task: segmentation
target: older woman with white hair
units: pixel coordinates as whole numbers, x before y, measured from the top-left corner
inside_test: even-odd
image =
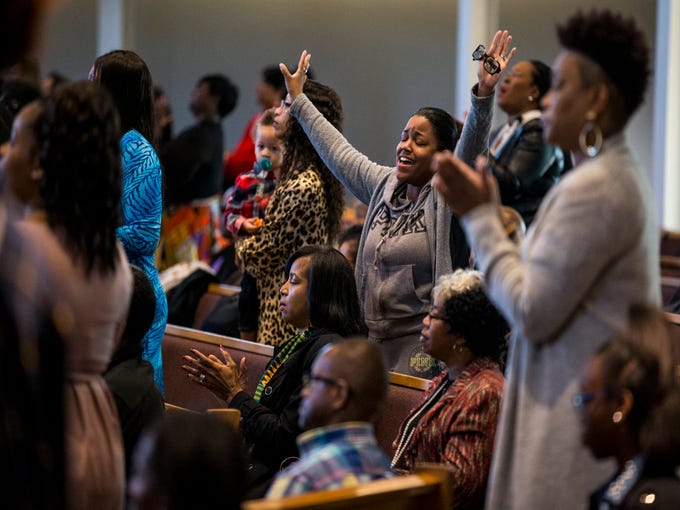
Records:
[[[441,277],[433,292],[433,306],[424,320],[420,338],[424,352],[443,362],[447,367],[435,380],[423,400],[407,417],[394,444],[396,450],[392,462],[392,468],[411,472],[417,463],[426,462],[443,463],[454,466],[453,500],[455,509],[482,508],[489,470],[504,381],[501,369],[502,359],[506,350],[506,336],[509,330],[507,323],[487,298],[483,289],[483,274],[477,271],[459,269],[452,274]]]

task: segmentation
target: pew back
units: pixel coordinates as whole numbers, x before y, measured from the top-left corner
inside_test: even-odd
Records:
[[[222,296],[236,296],[240,291],[240,287],[232,285],[211,283],[205,293],[200,298],[196,307],[193,324],[193,328],[199,329],[206,319],[215,308]]]
[[[193,347],[206,354],[214,354],[221,358],[218,345],[224,345],[236,362],[245,355],[249,373],[248,384],[245,390],[252,395],[263,372],[273,353],[273,347],[243,340],[172,325],[167,325],[162,344],[163,364],[165,383],[165,399],[168,404],[197,411],[225,407],[226,403],[217,398],[208,390],[192,382],[180,367],[184,364],[182,356],[188,354]],[[376,436],[380,445],[389,456],[392,452],[392,445],[401,424],[412,408],[419,403],[425,390],[429,384],[428,380],[390,372],[389,377],[390,383],[387,396],[374,423]]]
[[[245,501],[242,505],[242,510],[339,510],[343,509],[360,510],[448,510],[451,506],[451,488],[453,484],[453,474],[447,466],[428,464],[418,468],[414,474],[383,480],[374,481],[353,487],[310,493],[278,499]]]
[[[162,344],[163,367],[165,384],[165,398],[168,403],[198,411],[204,411],[208,409],[225,407],[225,402],[217,398],[209,391],[192,382],[180,367],[185,363],[182,357],[190,353],[191,348],[195,348],[207,355],[213,354],[222,360],[222,356],[218,346],[223,345],[229,352],[235,361],[239,362],[242,357],[246,357],[249,376],[246,391],[253,394],[260,377],[273,354],[273,347],[238,339],[167,324]]]

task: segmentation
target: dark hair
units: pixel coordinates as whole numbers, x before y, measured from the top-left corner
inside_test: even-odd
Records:
[[[223,118],[234,110],[239,96],[239,90],[226,76],[219,74],[212,74],[201,77],[198,82],[199,86],[204,83],[208,85],[209,94],[213,96],[218,96],[218,114],[220,118]]]
[[[439,280],[432,294],[444,300],[444,307],[443,312],[449,325],[449,333],[462,336],[465,340],[465,344],[476,357],[486,357],[501,364],[507,349],[507,335],[509,331],[508,324],[486,295],[483,288],[483,275],[477,271],[458,269],[453,274],[442,276]]]
[[[286,93],[285,83],[283,75],[278,65],[265,67],[262,71],[262,81],[268,84],[276,90],[280,91],[281,95],[281,98],[285,97]]]
[[[39,30],[45,8],[43,0],[0,1],[0,69],[4,69],[8,65],[15,63],[32,45]]]
[[[230,424],[212,415],[188,412],[168,413],[144,434],[152,441],[147,467],[154,489],[164,494],[174,510],[216,507],[237,510],[244,495],[246,483],[246,462],[241,440],[238,433]]]
[[[134,265],[130,265],[133,278],[133,291],[126,323],[119,346],[112,357],[109,367],[114,366],[126,360],[141,358],[143,351],[142,339],[153,323],[156,306],[156,299],[153,287],[149,279],[142,269]]]
[[[531,75],[533,84],[538,88],[539,92],[536,102],[540,105],[540,101],[549,90],[551,86],[552,76],[552,72],[551,67],[539,60],[528,60],[532,67]]]
[[[41,92],[31,84],[27,82],[19,80],[10,80],[3,82],[0,91],[0,101],[7,109],[11,114],[13,120],[23,107],[36,100],[41,98]]]
[[[43,111],[36,123],[36,137],[41,148],[41,164],[44,174],[40,187],[49,226],[64,231],[66,248],[76,260],[83,259],[87,275],[95,268],[102,274],[112,272],[121,260],[116,241],[116,229],[119,223],[119,205],[121,192],[120,131],[117,112],[109,94],[104,88],[93,82],[78,82],[60,87],[53,97],[42,99]]]
[[[657,473],[664,475],[680,464],[680,430],[677,426],[680,422],[680,387],[676,385],[669,390],[665,397],[659,404],[644,427],[641,434],[641,444],[646,457],[645,467],[646,473],[652,476]]]
[[[580,10],[563,24],[557,27],[557,34],[561,45],[566,49],[580,53],[599,65],[621,96],[626,121],[642,103],[650,74],[650,63],[649,48],[644,33],[637,27],[633,18],[625,18],[620,14],[605,10],[599,11],[593,10],[586,14]]]
[[[345,230],[342,235],[340,239],[339,246],[348,241],[355,240],[359,240],[361,236],[363,229],[363,225],[352,225]]]
[[[676,384],[675,369],[677,359],[674,342],[670,334],[669,325],[661,309],[654,306],[637,304],[632,306],[629,311],[629,323],[626,331],[615,336],[599,348],[595,353],[601,358],[606,386],[613,389],[628,389],[633,396],[633,405],[628,420],[636,432],[640,430],[669,389]]]
[[[124,337],[135,338],[141,340],[152,325],[155,313],[156,305],[156,299],[154,290],[150,280],[142,269],[134,265],[130,265],[133,277],[133,291],[126,326],[123,333]]]
[[[315,245],[306,245],[294,252],[287,260],[285,266],[285,274],[288,279],[293,262],[302,257],[310,257],[310,262],[308,272],[307,305],[310,321],[313,327],[323,329],[345,337],[365,333],[365,326],[361,317],[361,309],[359,303],[354,273],[350,264],[339,251],[329,246]]]
[[[153,140],[157,146],[157,150],[162,148],[173,138],[172,134],[173,130],[173,122],[169,121],[162,129],[162,132],[158,134],[158,139]],[[160,98],[166,96],[165,91],[160,86],[154,85],[153,88],[153,94],[154,126],[154,130],[158,128],[156,124],[156,109],[155,102]],[[170,105],[168,105],[168,112],[171,116],[172,113]]]
[[[301,171],[311,167],[319,174],[323,184],[328,217],[327,224],[329,243],[333,243],[339,234],[344,201],[344,188],[332,174],[318,154],[299,123],[294,117],[290,116],[284,133],[282,137],[285,149],[282,165],[280,182],[285,183],[296,170]],[[330,87],[308,79],[304,85],[303,91],[310,101],[320,112],[338,131],[342,131],[343,111],[339,95]]]
[[[122,134],[134,128],[148,141],[153,143],[153,125],[154,121],[153,106],[152,79],[151,74],[145,62],[134,52],[127,50],[115,50],[100,56],[95,60],[94,67],[95,80],[101,84],[109,91],[118,110],[120,118]]]
[[[447,112],[439,108],[433,107],[422,107],[416,111],[414,115],[421,116],[427,119],[432,126],[437,143],[437,150],[445,150],[454,151],[458,136],[456,123],[453,117]]]

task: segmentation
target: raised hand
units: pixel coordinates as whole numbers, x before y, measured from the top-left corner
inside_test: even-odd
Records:
[[[297,69],[294,73],[290,72],[285,64],[281,63],[280,62],[279,67],[284,77],[286,86],[288,93],[293,100],[302,93],[307,71],[309,67],[311,56],[305,49],[301,54]]]
[[[499,31],[495,34],[491,44],[486,51],[486,54],[496,60],[500,66],[500,72],[493,74],[489,73],[484,67],[484,60],[480,61],[478,71],[478,95],[482,97],[490,95],[493,91],[497,83],[500,79],[504,71],[514,56],[516,48],[509,49],[512,41],[512,37],[507,30]]]

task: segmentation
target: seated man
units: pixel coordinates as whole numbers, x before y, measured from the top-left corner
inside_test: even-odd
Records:
[[[390,462],[376,441],[370,420],[375,414],[386,395],[387,387],[387,374],[380,346],[365,339],[355,338],[326,346],[317,356],[302,393],[303,399],[300,405],[299,424],[306,431],[298,437],[297,442],[301,456],[300,460],[278,475],[267,493],[266,498],[271,499],[309,492],[352,486],[378,479],[395,476],[389,466]]]

